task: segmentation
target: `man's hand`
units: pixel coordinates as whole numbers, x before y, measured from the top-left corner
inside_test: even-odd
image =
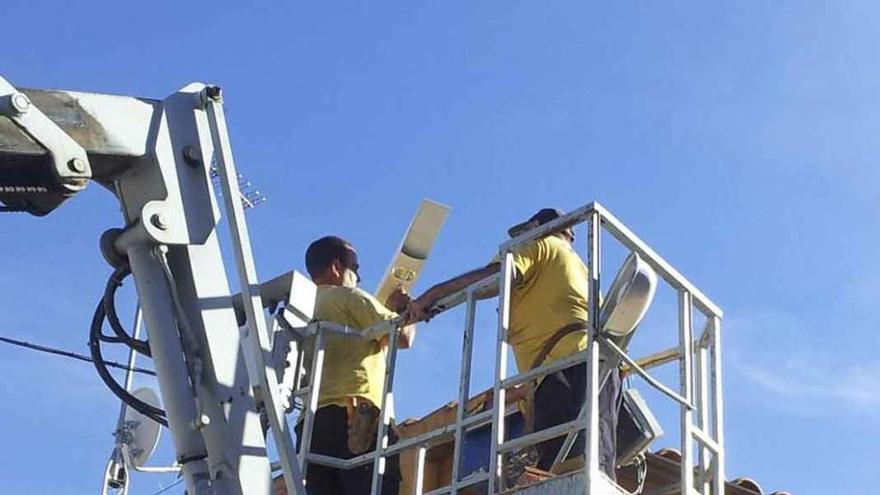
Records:
[[[427,321],[437,314],[430,309],[440,300],[475,283],[499,272],[500,263],[493,262],[483,267],[470,271],[433,286],[416,299],[411,301],[408,309],[403,315],[407,322]],[[479,292],[475,295],[478,300],[497,294],[497,289]]]
[[[412,300],[410,297],[402,287],[397,287],[388,297],[385,303],[386,307],[398,313],[402,313],[407,310]]]
[[[406,349],[410,347],[415,337],[415,326],[411,325],[412,321],[408,319],[409,309],[412,303],[412,299],[402,287],[397,287],[389,296],[385,302],[386,307],[402,315],[405,326],[401,328],[398,342],[401,349]],[[389,335],[384,335],[379,341],[380,348],[388,345],[389,339]]]
[[[428,310],[435,302],[434,298],[430,293],[426,292],[416,299],[411,300],[407,311],[404,316],[408,322],[427,321],[433,316]]]

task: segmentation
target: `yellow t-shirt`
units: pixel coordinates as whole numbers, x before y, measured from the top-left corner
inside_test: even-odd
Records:
[[[376,340],[367,340],[328,334],[326,341],[323,371],[318,406],[334,405],[345,406],[349,397],[357,397],[371,401],[376,407],[380,407],[386,364],[386,353]],[[328,321],[356,329],[365,329],[384,320],[392,319],[398,315],[389,310],[372,296],[359,288],[352,289],[338,286],[318,285],[314,317],[319,320]]]
[[[508,342],[512,345],[518,368],[522,372],[530,369],[547,341],[560,329],[569,324],[588,321],[588,292],[589,282],[588,269],[569,242],[555,235],[517,245],[512,251],[514,265],[519,281],[513,285]],[[587,331],[578,331],[569,334],[558,342],[540,365],[552,362],[586,349]]]

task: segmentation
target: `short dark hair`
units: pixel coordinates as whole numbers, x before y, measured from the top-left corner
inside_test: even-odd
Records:
[[[527,220],[508,229],[508,235],[513,238],[529,230],[533,229],[557,219],[565,216],[565,212],[557,208],[542,208]],[[573,241],[575,237],[574,231],[571,226],[554,233],[564,233]]]
[[[311,243],[307,249],[305,257],[306,267],[312,278],[323,273],[333,262],[337,260],[345,262],[353,251],[354,249],[350,242],[336,236],[325,236]]]

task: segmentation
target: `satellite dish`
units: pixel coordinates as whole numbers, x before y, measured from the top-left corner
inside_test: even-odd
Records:
[[[657,276],[653,269],[635,253],[631,253],[622,266],[611,286],[606,297],[600,313],[600,328],[602,332],[619,337],[625,336],[633,332],[644,316],[653,299],[657,283]]]
[[[126,450],[126,461],[137,468],[142,467],[151,457],[157,446],[161,430],[161,425],[127,405],[125,412],[124,427],[127,433],[126,441],[122,444],[122,448]],[[160,404],[157,394],[151,388],[143,387],[131,393],[134,397],[152,406],[159,408]]]

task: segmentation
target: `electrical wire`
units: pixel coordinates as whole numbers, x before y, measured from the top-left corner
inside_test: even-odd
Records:
[[[158,423],[166,427],[168,426],[164,411],[136,398],[117,382],[110,373],[101,353],[101,342],[100,337],[105,317],[103,298],[97,305],[90,327],[89,346],[91,357],[99,376],[108,388],[124,403]]]
[[[153,495],[159,495],[166,492],[172,488],[178,485],[184,481],[184,478],[180,478],[169,486],[162,488],[154,493]]]
[[[107,336],[100,333],[99,338],[103,341],[113,343],[121,342],[125,344],[139,353],[151,358],[149,343],[132,337],[124,327],[119,320],[115,305],[115,294],[117,289],[122,285],[122,281],[131,273],[130,269],[127,265],[123,265],[115,270],[108,279],[102,300],[106,319],[117,337]]]
[[[7,337],[0,336],[0,342],[6,343],[37,351],[69,358],[91,363],[95,362],[90,357],[70,351],[45,346]],[[148,369],[136,367],[130,368],[120,363],[111,361],[105,361],[106,366],[118,369],[140,373],[152,376],[156,375],[154,371]]]
[[[121,285],[123,279],[131,273],[130,268],[127,264],[115,269],[109,278],[103,295],[95,310],[90,329],[89,347],[96,370],[104,383],[115,395],[127,405],[140,412],[163,426],[168,426],[164,411],[140,400],[132,395],[114,379],[107,369],[101,353],[101,342],[124,343],[137,352],[150,356],[148,342],[132,338],[119,321],[115,308],[115,292]],[[201,382],[203,367],[197,339],[192,335],[176,290],[176,286],[169,266],[162,252],[153,252],[164,270],[173,302],[185,357],[189,373],[193,382],[193,391],[198,409],[201,411],[195,385]],[[103,333],[103,324],[106,319],[117,336],[108,336]]]

